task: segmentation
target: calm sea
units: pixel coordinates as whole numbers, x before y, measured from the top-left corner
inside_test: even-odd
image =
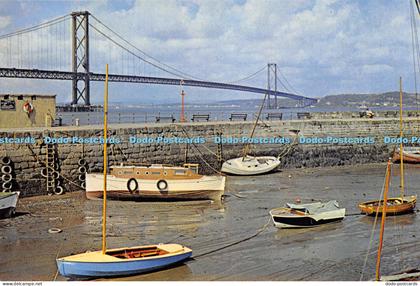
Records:
[[[109,106],[108,123],[152,123],[156,122],[158,117],[161,117],[161,122],[170,122],[170,119],[162,117],[174,117],[177,123],[180,119],[181,107],[176,105],[129,105],[125,106]],[[247,114],[247,121],[251,121],[255,119],[258,113],[259,106],[242,105],[198,104],[196,105],[187,105],[185,108],[185,117],[187,121],[191,121],[192,117],[197,114],[210,116],[210,121],[228,121],[232,113],[243,113]],[[61,117],[63,125],[79,125],[103,124],[103,112],[58,112],[56,117]],[[262,120],[266,119],[268,113],[282,113],[282,120],[297,119],[297,112],[316,112],[349,111],[361,111],[357,108],[338,108],[336,107],[326,108],[306,107],[304,108],[288,108],[270,109],[264,108],[261,116]]]

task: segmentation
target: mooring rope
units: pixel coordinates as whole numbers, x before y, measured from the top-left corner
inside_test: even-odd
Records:
[[[207,162],[204,158],[204,154],[201,152],[196,144],[192,142],[192,146],[195,147],[195,148],[198,153],[198,155],[203,162],[204,163],[212,170],[216,173],[220,175],[224,174],[223,173],[216,169]],[[190,139],[190,137],[189,135],[183,127],[181,125],[181,130],[184,132],[188,139]],[[204,146],[209,152],[216,156],[217,156],[216,154],[211,151],[211,150]],[[194,148],[193,151],[194,153]]]
[[[362,271],[359,282],[363,280],[363,276],[366,268],[368,257],[369,257],[372,244],[374,236],[375,230],[379,215],[379,211],[380,203],[378,203],[378,205],[376,209],[376,213],[373,226],[371,232],[368,248],[367,253],[366,253],[362,269]],[[380,200],[381,199],[383,195],[386,182],[386,178],[385,177],[383,184],[380,196]]]
[[[266,223],[260,228],[252,235],[237,241],[233,242],[221,247],[211,250],[207,252],[202,253],[193,257],[195,259],[211,254],[230,247],[241,243],[249,240],[256,237],[266,230],[271,221],[271,216]]]
[[[202,144],[204,148],[205,149],[210,153],[216,157],[217,157],[217,154],[215,153],[204,145],[205,144]],[[180,127],[181,129],[187,137],[189,139],[191,139],[191,137],[187,132],[181,125]],[[193,147],[199,148],[194,144],[196,143],[191,143],[195,146]]]

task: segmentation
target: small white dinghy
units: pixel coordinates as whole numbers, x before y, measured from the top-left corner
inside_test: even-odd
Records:
[[[12,216],[15,212],[16,206],[18,201],[19,193],[20,192],[0,192],[0,218],[7,218]]]
[[[248,155],[249,147],[249,143],[244,146],[243,152],[243,156],[225,161],[222,165],[221,172],[236,175],[255,175],[267,173],[273,170],[279,166],[280,162],[279,158],[271,156],[260,156],[256,157]],[[259,111],[249,137],[253,138],[254,133],[264,105],[267,95],[266,93],[259,109]]]
[[[345,215],[345,208],[340,208],[337,201],[333,200],[325,203],[320,202],[305,204],[286,204],[287,207],[272,209],[270,213],[275,226],[279,228],[296,228],[313,227],[319,225],[342,220]]]
[[[224,162],[222,166],[221,171],[225,173],[237,175],[256,175],[266,173],[271,171],[278,167],[281,161],[276,157],[270,156],[263,156],[255,157],[251,156],[247,156],[243,157],[231,159]]]

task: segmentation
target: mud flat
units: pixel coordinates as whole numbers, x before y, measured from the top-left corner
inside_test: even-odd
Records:
[[[371,164],[367,165],[324,168],[290,169],[262,176],[248,177],[228,177],[226,196],[224,203],[197,202],[169,202],[165,203],[114,201],[109,201],[108,246],[114,247],[164,242],[182,243],[192,248],[194,258],[177,267],[153,273],[116,279],[121,280],[359,280],[368,246],[374,218],[360,215],[356,205],[359,201],[378,197],[384,180],[385,164]],[[67,280],[56,273],[55,258],[101,247],[101,201],[87,201],[81,191],[60,196],[43,196],[24,198],[19,203],[17,217],[0,220],[0,280]],[[420,251],[419,231],[420,221],[417,211],[412,214],[387,218],[382,266],[382,274],[389,274],[418,266]],[[269,220],[268,210],[298,198],[303,201],[337,199],[350,215],[340,222],[309,229],[277,230]],[[420,166],[406,166],[407,194],[418,194]],[[372,246],[372,254],[368,257],[364,280],[373,279],[378,239],[376,233]],[[391,189],[391,194],[397,194],[399,185],[398,166],[394,165]],[[62,233],[52,234],[47,230],[54,227],[62,229]]]

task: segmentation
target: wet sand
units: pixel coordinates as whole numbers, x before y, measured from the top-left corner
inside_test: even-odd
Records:
[[[181,202],[146,202],[108,201],[108,248],[170,242],[183,244],[193,249],[193,259],[176,267],[157,272],[112,280],[342,280],[359,280],[368,246],[374,218],[360,215],[357,205],[360,201],[378,198],[383,184],[386,164],[377,164],[349,167],[284,170],[272,174],[250,177],[228,177],[226,197],[222,203],[212,203],[207,201]],[[83,192],[62,195],[25,198],[19,201],[17,217],[0,220],[0,280],[68,280],[57,274],[55,258],[91,250],[98,250],[101,246],[101,215],[102,201],[89,201],[84,198]],[[406,269],[418,267],[420,259],[420,244],[419,237],[420,221],[417,211],[413,214],[387,218],[382,264],[382,274],[387,275]],[[343,221],[308,229],[277,230],[271,222],[268,212],[271,208],[282,206],[287,202],[292,202],[299,197],[303,202],[337,199],[349,215]],[[419,194],[420,166],[406,166],[406,188],[408,194]],[[365,271],[364,280],[374,279],[378,235],[376,231]],[[394,165],[390,194],[397,195],[399,186],[398,165]],[[62,229],[62,233],[50,234],[47,230],[54,227]]]

